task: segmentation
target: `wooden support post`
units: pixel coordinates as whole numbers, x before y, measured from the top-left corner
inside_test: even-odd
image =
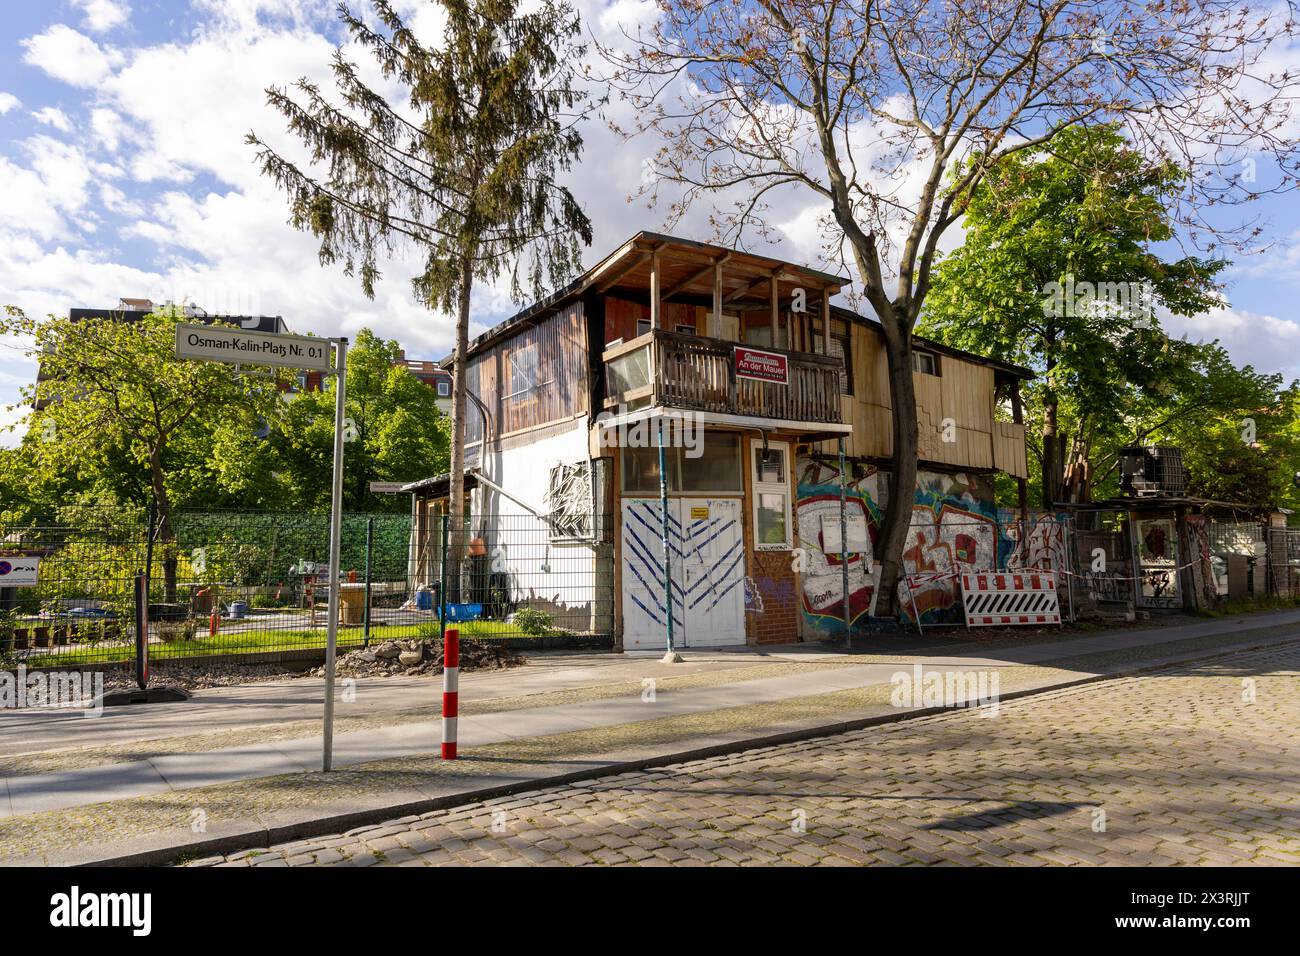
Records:
[[[651,255],[650,293],[651,305],[651,326],[654,331],[662,328],[661,299],[660,254],[656,248]]]
[[[829,293],[826,287],[823,287],[821,297],[821,313],[823,333],[822,336],[822,355],[829,355],[830,319]]]
[[[771,343],[773,348],[781,347],[778,338],[779,315],[778,286],[777,273],[773,272],[769,279],[770,322],[771,334]]]
[[[723,298],[722,275],[723,264],[720,260],[713,265],[713,300],[709,336],[719,339],[722,337],[722,312]]]
[[[1018,508],[1020,515],[1022,544],[1027,545],[1024,539],[1028,531],[1027,479],[1023,477],[1017,477]],[[1023,425],[1023,408],[1018,379],[1012,379],[1011,383],[1010,392],[1013,420],[1014,424]]]

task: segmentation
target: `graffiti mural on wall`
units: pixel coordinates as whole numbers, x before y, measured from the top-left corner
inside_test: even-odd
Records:
[[[922,625],[962,623],[962,611],[955,571],[1002,568],[1068,569],[1069,525],[1054,514],[1032,515],[1027,533],[1021,534],[1019,514],[996,508],[991,480],[988,476],[919,472],[912,516],[903,554],[905,572],[913,577],[899,586],[899,605],[908,621],[920,617]],[[829,635],[838,634],[843,628],[841,563],[838,532],[840,493],[838,465],[833,462],[799,459],[797,530],[804,553],[801,603],[807,629]],[[846,508],[850,524],[855,518],[866,523],[867,539],[861,552],[850,527],[849,583],[851,620],[858,623],[871,609],[875,585],[872,560],[887,499],[887,476],[869,465],[855,464],[846,484]]]
[[[1158,608],[1176,608],[1182,605],[1178,576],[1179,553],[1176,523],[1173,518],[1140,518],[1133,522],[1133,541],[1137,559],[1139,581],[1138,601],[1139,607]]]
[[[1051,514],[1039,514],[1030,517],[1028,534],[1021,540],[1019,516],[1015,513],[1003,511],[1001,525],[1003,534],[1010,543],[1010,551],[1005,556],[1005,566],[1009,568],[1062,571],[1069,569],[1067,523],[1060,520],[1059,516]]]
[[[995,567],[1012,551],[1013,543],[1000,534],[991,482],[984,477],[923,472],[918,475],[912,519],[904,549],[904,569],[910,574],[949,572],[962,566]],[[798,488],[798,530],[804,554],[802,606],[807,628],[827,634],[839,633],[843,626],[841,562],[838,529],[840,501],[839,471],[835,463],[801,458]],[[849,554],[850,616],[855,623],[870,611],[876,582],[872,560],[887,499],[887,477],[870,465],[853,464],[846,489],[846,506],[849,522],[866,521],[865,550]],[[913,605],[924,624],[961,621],[956,578],[916,581],[910,592],[900,586],[900,601],[910,619]],[[859,545],[850,527],[851,551]]]
[[[905,572],[916,576],[900,586],[900,603],[910,621],[919,617],[923,624],[958,623],[962,620],[958,582],[954,574],[964,568],[983,569],[997,567],[1003,542],[999,534],[991,482],[978,476],[921,472],[918,477],[911,522],[903,553]]]
[[[798,462],[798,503],[796,523],[801,553],[802,592],[800,601],[806,624],[813,630],[829,634],[841,632],[843,628],[843,571],[839,538],[840,504],[840,483],[838,467],[815,460],[801,458]],[[851,465],[845,492],[845,506],[847,521],[857,527],[865,525],[866,541],[856,540],[852,530],[849,535],[849,546],[865,548],[848,554],[850,618],[856,622],[869,611],[874,588],[872,556],[877,538],[881,513],[878,505],[881,487],[876,469],[869,466]]]

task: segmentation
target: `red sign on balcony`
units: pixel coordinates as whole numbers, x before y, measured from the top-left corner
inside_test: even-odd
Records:
[[[788,357],[783,354],[740,346],[736,346],[734,350],[735,372],[737,377],[786,385],[789,383],[789,368]]]

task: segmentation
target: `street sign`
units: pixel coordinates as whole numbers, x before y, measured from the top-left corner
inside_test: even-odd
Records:
[[[326,371],[330,371],[331,341],[326,338],[258,332],[226,327],[189,324],[177,324],[175,352],[177,358],[257,365],[266,365]]]
[[[785,385],[789,385],[789,370],[788,357],[784,354],[740,346],[736,346],[734,350],[735,371],[736,377]]]
[[[369,489],[372,493],[379,494],[399,494],[406,483],[401,482],[373,481],[369,483]]]
[[[38,575],[39,559],[35,557],[4,555],[0,557],[0,588],[19,587],[31,587],[38,585]]]
[[[257,332],[225,327],[177,324],[175,354],[181,359],[300,368],[329,372],[331,353],[334,357],[333,372],[336,377],[329,541],[328,602],[324,676],[325,680],[322,750],[322,770],[332,770],[336,672],[337,630],[339,621],[341,536],[346,394],[347,338],[330,339]]]

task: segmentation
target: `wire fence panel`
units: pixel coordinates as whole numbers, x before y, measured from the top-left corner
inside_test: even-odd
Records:
[[[59,664],[88,662],[93,659],[132,660],[135,654],[135,577],[146,561],[147,537],[145,522],[118,515],[81,515],[76,523],[0,527],[0,570],[8,569],[0,578],[0,663]]]
[[[0,588],[0,655],[6,665],[57,666],[127,663],[136,658],[134,581],[148,567],[148,653],[151,661],[237,658],[241,660],[314,659],[322,655],[328,634],[329,515],[252,512],[178,513],[152,527],[146,518],[104,513],[58,526],[0,527],[0,560],[16,567],[12,581],[36,558],[38,579],[31,585]],[[614,596],[611,547],[596,534],[580,539],[531,515],[471,516],[462,535],[448,535],[445,517],[414,530],[409,514],[348,514],[342,520],[338,645],[343,650],[389,641],[439,638],[446,624],[456,624],[465,638],[506,640],[530,646],[611,646]],[[591,519],[578,527],[589,533],[598,523]]]

